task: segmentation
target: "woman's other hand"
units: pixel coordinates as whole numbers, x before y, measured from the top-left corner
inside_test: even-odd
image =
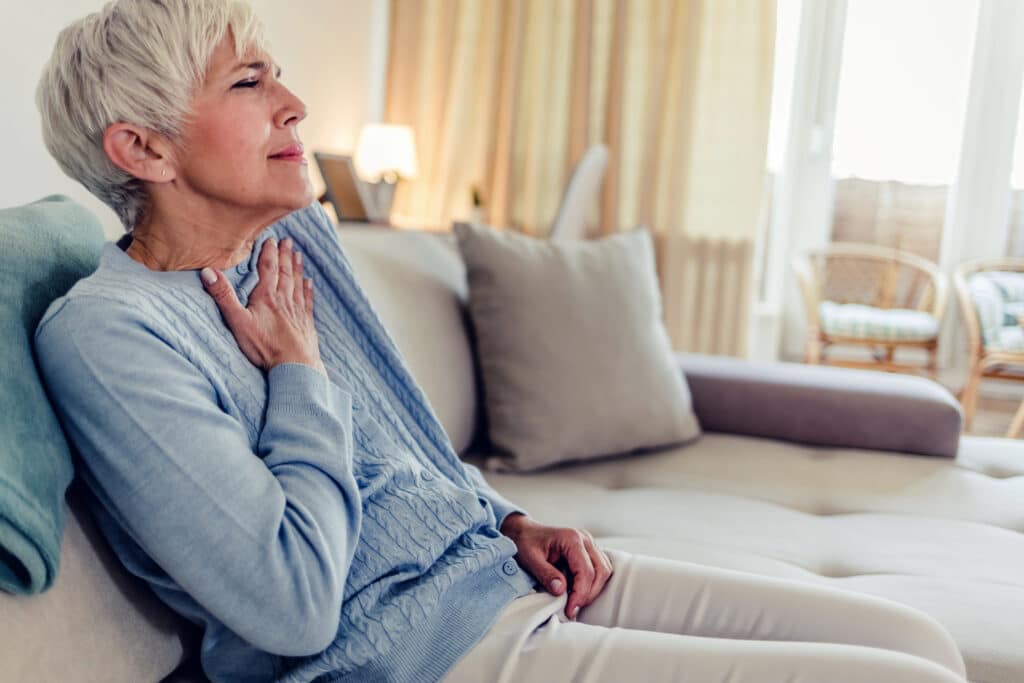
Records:
[[[542,525],[519,513],[514,513],[505,518],[500,531],[513,540],[518,548],[516,559],[522,567],[528,571],[553,595],[560,595],[566,590],[567,578],[558,568],[557,564],[567,565],[572,579],[572,587],[565,609],[566,617],[575,619],[580,609],[590,604],[600,594],[614,569],[607,555],[597,545],[589,532],[570,528],[559,528]]]
[[[240,304],[233,288],[223,274],[211,268],[203,268],[201,278],[207,291],[215,301],[244,355],[255,365],[267,371],[279,364],[293,362],[309,365],[326,374],[320,355],[313,315],[313,289],[311,280],[303,277],[303,266],[301,254],[293,250],[292,239],[286,238],[278,244],[273,238],[264,241],[258,262],[259,282],[250,295],[247,309]]]

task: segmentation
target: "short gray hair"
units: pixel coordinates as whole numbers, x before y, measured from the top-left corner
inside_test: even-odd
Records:
[[[128,232],[142,219],[149,201],[143,182],[111,163],[103,148],[103,133],[111,123],[124,122],[141,126],[178,141],[189,116],[192,94],[202,83],[213,50],[230,28],[238,58],[251,48],[266,49],[262,26],[247,3],[240,0],[112,0],[99,11],[78,20],[61,31],[36,89],[36,103],[41,116],[44,143],[63,171],[115,210]]]

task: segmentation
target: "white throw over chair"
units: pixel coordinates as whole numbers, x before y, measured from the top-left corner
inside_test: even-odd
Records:
[[[597,144],[588,148],[574,169],[566,188],[549,235],[551,239],[566,240],[586,238],[586,214],[599,194],[608,161],[608,148],[602,144]]]

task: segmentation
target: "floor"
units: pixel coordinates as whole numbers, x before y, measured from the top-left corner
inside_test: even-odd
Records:
[[[995,379],[985,379],[981,385],[974,419],[967,433],[975,435],[1004,437],[1017,410],[1024,398],[1024,382],[1010,381]],[[938,380],[956,396],[966,382],[966,373],[962,371],[940,371]]]
[[[975,435],[988,436],[1004,436],[1014,415],[1024,396],[1016,399],[1005,397],[999,397],[980,395],[975,417],[971,427],[967,433]]]

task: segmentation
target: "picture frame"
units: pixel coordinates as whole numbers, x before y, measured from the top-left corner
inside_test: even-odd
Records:
[[[358,176],[351,156],[319,152],[314,152],[314,157],[325,183],[325,196],[320,198],[331,202],[340,222],[370,222],[373,211],[373,198],[369,188]]]

